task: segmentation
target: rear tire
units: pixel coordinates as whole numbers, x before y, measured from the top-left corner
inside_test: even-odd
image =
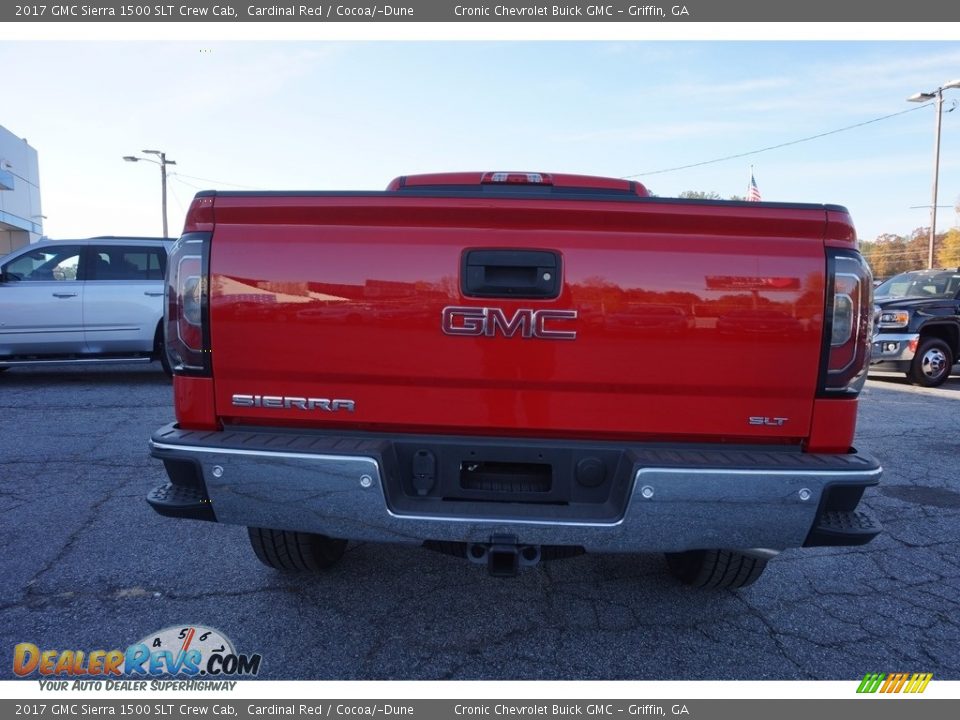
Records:
[[[157,328],[155,335],[154,350],[154,357],[159,360],[162,368],[166,375],[171,378],[173,377],[173,372],[167,356],[164,340],[163,326],[162,321]]]
[[[161,350],[159,357],[162,369],[169,378],[173,378],[173,372],[166,354],[165,351]]]
[[[347,541],[317,534],[249,527],[248,532],[251,545],[258,559],[265,565],[277,570],[292,572],[318,571],[331,567],[341,558],[345,550]]]
[[[947,343],[937,338],[928,338],[921,343],[913,360],[907,377],[914,383],[926,387],[936,387],[943,384],[949,377],[954,359]]]
[[[767,560],[732,551],[731,550],[696,550],[679,553],[666,553],[667,563],[672,574],[683,583],[696,587],[737,589],[751,585],[759,578],[766,566]]]

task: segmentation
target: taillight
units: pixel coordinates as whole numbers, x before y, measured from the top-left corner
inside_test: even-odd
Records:
[[[197,376],[209,376],[211,372],[210,360],[208,262],[210,232],[187,232],[175,244],[168,259],[167,268],[165,314],[166,352],[170,364],[176,373]]]
[[[823,352],[820,377],[820,396],[853,395],[859,393],[865,379],[870,357],[873,310],[872,298],[873,288],[871,270],[858,252],[828,249],[826,300],[824,317]]]

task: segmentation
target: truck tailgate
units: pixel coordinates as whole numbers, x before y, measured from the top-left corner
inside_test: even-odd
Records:
[[[823,329],[825,212],[817,209],[671,202],[407,197],[376,195],[296,194],[217,198],[210,255],[210,319],[217,414],[227,423],[435,433],[654,439],[741,439],[791,443],[809,431]],[[551,252],[559,261],[560,284],[556,298],[464,295],[464,252],[470,250]]]

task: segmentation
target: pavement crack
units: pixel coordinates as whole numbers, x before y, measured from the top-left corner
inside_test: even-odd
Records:
[[[32,606],[37,601],[42,602],[46,594],[38,589],[37,585],[41,578],[62,562],[67,555],[74,550],[76,545],[83,537],[86,532],[95,526],[102,507],[124,489],[126,483],[121,480],[100,498],[89,505],[88,513],[86,519],[67,536],[66,540],[56,554],[44,563],[38,571],[24,584],[23,601]]]
[[[797,670],[800,677],[810,680],[817,679],[814,675],[788,653],[787,647],[781,638],[781,634],[760,610],[752,605],[740,593],[733,592],[729,593],[746,609],[748,614],[758,620],[766,630],[769,639],[773,642],[777,649],[778,655],[789,663]]]

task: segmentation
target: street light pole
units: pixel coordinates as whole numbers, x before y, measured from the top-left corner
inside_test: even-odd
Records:
[[[931,92],[917,93],[906,99],[912,102],[927,102],[935,99],[935,112],[936,116],[935,129],[934,159],[931,206],[930,211],[930,229],[928,249],[928,269],[933,268],[934,264],[934,248],[936,228],[936,218],[938,194],[938,181],[943,100],[943,90],[953,88],[960,88],[960,78],[946,83]]]
[[[157,151],[150,151],[146,150],[143,152],[154,152],[160,157],[160,162],[162,189],[162,204],[163,234],[164,238],[168,238],[167,196],[167,177],[166,170],[167,162],[165,153]],[[938,134],[939,137],[939,129]]]
[[[164,152],[156,150],[143,150],[142,152],[146,154],[150,154],[158,156],[160,160],[154,160],[150,158],[131,156],[123,156],[124,160],[130,162],[146,161],[159,165],[161,170],[162,208],[162,215],[163,237],[169,238],[167,215],[167,176],[166,165],[176,165],[175,160],[168,160]]]

